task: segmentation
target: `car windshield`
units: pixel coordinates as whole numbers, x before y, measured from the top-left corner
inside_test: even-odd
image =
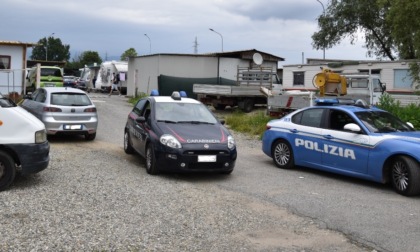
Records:
[[[193,103],[184,103],[164,102],[156,103],[156,120],[159,121],[171,122],[182,123],[197,123],[213,124],[218,123],[216,119],[213,115],[203,104]]]
[[[398,118],[387,112],[381,111],[366,111],[364,112],[356,112],[355,114],[370,131],[376,133],[383,133],[401,131],[415,131],[409,125],[403,122]]]
[[[78,93],[52,93],[51,96],[51,104],[53,105],[68,106],[87,106],[92,104],[90,100],[86,94]]]

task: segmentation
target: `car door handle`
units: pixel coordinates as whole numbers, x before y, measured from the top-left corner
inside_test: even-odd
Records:
[[[333,139],[334,137],[330,135],[325,135],[322,137],[329,139]]]
[[[299,131],[296,129],[291,129],[290,132],[293,133],[297,133]]]

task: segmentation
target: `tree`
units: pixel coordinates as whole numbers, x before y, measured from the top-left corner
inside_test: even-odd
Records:
[[[420,19],[417,17],[420,12],[420,1],[416,0],[394,0],[392,3],[392,7],[389,11],[387,22],[392,25],[392,33],[395,43],[395,45],[399,53],[399,57],[402,59],[420,59]],[[418,62],[410,63],[410,71],[414,81],[420,84],[420,66]]]
[[[102,62],[102,60],[99,55],[98,52],[94,51],[84,51],[79,57],[79,61],[81,66],[89,65],[93,65],[94,63],[101,64]]]
[[[378,0],[331,0],[325,12],[318,19],[318,23],[320,30],[312,35],[313,43],[313,47],[317,49],[330,48],[340,43],[343,38],[348,37],[351,39],[351,43],[355,42],[358,36],[359,32],[363,32],[365,40],[365,45],[369,56],[375,55],[379,58],[388,58],[395,61],[395,50],[391,33],[391,28],[389,24],[386,20],[390,3],[384,0],[380,4]]]
[[[33,54],[29,57],[33,60],[59,61],[68,61],[70,57],[70,45],[63,45],[60,38],[55,38],[50,36],[43,38],[38,41],[38,45],[33,48],[32,53]]]
[[[121,55],[120,60],[123,61],[128,61],[126,60],[130,57],[134,57],[137,56],[137,53],[135,49],[134,48],[130,48],[127,50]]]

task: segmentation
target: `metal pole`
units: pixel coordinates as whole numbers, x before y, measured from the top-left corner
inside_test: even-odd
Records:
[[[209,30],[214,32],[218,34],[219,36],[220,34],[222,45],[221,43],[222,47],[222,53],[223,51],[223,37],[220,33],[216,31],[211,28],[209,28]]]
[[[316,0],[321,4],[323,11],[323,16],[325,19],[325,9],[323,4],[320,0]],[[323,59],[325,59],[325,44],[324,42],[323,53]]]
[[[150,38],[147,34],[143,34],[148,38],[149,42],[149,54],[151,54],[151,40]]]

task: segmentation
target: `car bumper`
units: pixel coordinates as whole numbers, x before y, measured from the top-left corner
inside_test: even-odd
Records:
[[[49,153],[50,147],[47,141],[41,144],[20,144],[12,145],[11,147],[15,152],[20,160],[20,164],[21,168],[19,170],[23,175],[36,173],[41,171],[48,167],[49,161],[50,160]]]
[[[236,147],[233,151],[226,148],[215,148],[207,150],[198,150],[191,146],[190,148],[174,149],[163,147],[159,149],[155,149],[156,163],[158,170],[161,171],[188,172],[214,172],[218,173],[231,172],[234,168],[236,162],[237,154]],[[215,158],[215,161],[199,161],[199,157],[206,157]]]
[[[81,135],[86,134],[91,134],[96,133],[98,123],[97,118],[92,117],[90,121],[86,122],[87,121],[70,121],[66,122],[62,121],[56,121],[52,118],[44,118],[43,121],[45,125],[46,129],[48,135],[54,135],[59,133],[62,134],[77,134]],[[72,125],[77,126],[81,125],[81,128],[66,129],[65,127],[67,126],[71,126]]]

